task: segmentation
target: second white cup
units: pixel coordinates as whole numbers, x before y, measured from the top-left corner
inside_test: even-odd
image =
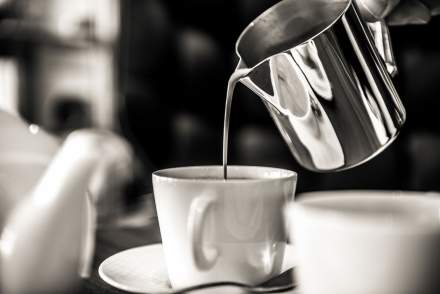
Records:
[[[301,294],[413,294],[417,293],[430,294],[440,293],[440,281],[437,276],[440,270],[440,194],[415,192],[365,191],[334,191],[302,194],[299,200],[289,205],[287,209],[287,218],[289,223],[297,258],[297,278]]]

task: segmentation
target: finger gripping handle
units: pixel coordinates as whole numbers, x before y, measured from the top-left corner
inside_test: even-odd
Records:
[[[397,73],[397,68],[393,51],[389,29],[384,20],[382,20],[372,23],[368,23],[370,30],[373,34],[374,42],[378,51],[385,63],[388,72],[391,76],[395,76]]]

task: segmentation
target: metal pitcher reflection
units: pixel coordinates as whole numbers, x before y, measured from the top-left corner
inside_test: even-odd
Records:
[[[388,40],[388,38],[373,37],[369,28],[360,15],[355,3],[351,1],[301,0],[284,0],[263,13],[246,28],[237,41],[236,50],[240,60],[237,70],[245,68],[250,69],[249,73],[239,81],[245,85],[262,98],[281,134],[294,156],[303,167],[316,171],[335,171],[354,167],[372,158],[388,146],[396,137],[405,120],[405,110],[390,77],[395,71],[394,61],[390,59],[390,53],[382,57],[376,48],[374,40]],[[383,29],[374,32],[384,33]]]

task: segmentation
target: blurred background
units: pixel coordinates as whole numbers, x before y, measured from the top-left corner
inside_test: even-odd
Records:
[[[221,164],[223,116],[227,81],[237,62],[234,47],[237,37],[250,21],[277,1],[271,0],[187,0],[183,1],[161,0],[0,0],[0,108],[22,117],[61,138],[73,130],[86,127],[103,128],[119,133],[130,142],[136,153],[136,176],[128,192],[129,198],[152,191],[150,173],[159,168],[187,165]],[[436,41],[440,31],[440,18],[433,18],[428,25],[391,27],[391,34],[399,70],[395,82],[408,114],[407,123],[396,142],[384,152],[369,162],[352,170],[331,174],[319,174],[305,171],[296,163],[259,98],[243,86],[238,86],[233,103],[230,136],[230,164],[263,165],[287,168],[299,172],[298,192],[331,189],[387,189],[440,190],[440,124],[438,120],[440,107],[440,43]]]

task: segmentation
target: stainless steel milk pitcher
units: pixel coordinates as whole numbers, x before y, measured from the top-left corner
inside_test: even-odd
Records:
[[[308,169],[316,171],[336,171],[353,167],[370,159],[380,152],[394,140],[405,120],[405,110],[391,79],[385,63],[374,44],[370,29],[361,17],[355,3],[349,0],[283,0],[255,19],[241,34],[236,45],[236,51],[240,59],[238,69],[245,68],[251,69],[240,81],[262,98],[290,150],[301,165]],[[387,60],[390,73],[396,70],[391,60]],[[388,51],[385,57],[391,57]]]

